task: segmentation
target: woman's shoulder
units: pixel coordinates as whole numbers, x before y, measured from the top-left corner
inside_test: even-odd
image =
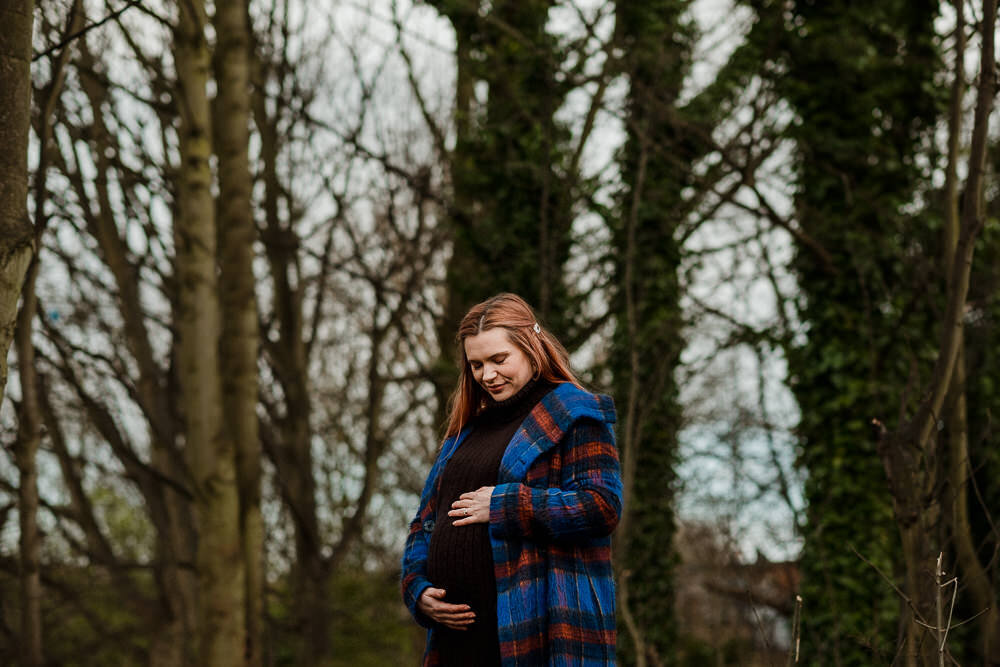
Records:
[[[564,427],[581,418],[589,417],[610,424],[616,423],[616,413],[613,399],[608,395],[593,393],[571,382],[561,382],[551,392],[542,399],[542,405],[553,419]]]

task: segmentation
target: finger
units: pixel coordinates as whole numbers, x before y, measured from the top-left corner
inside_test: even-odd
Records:
[[[436,616],[436,620],[443,623],[470,624],[476,620],[475,614],[470,612],[463,614],[455,615],[441,614]]]
[[[425,589],[425,593],[434,598],[441,599],[446,595],[446,590],[440,588],[430,587]]]
[[[434,605],[434,610],[439,613],[450,614],[460,614],[473,613],[469,605],[465,604],[438,603]]]
[[[488,519],[482,519],[475,516],[470,516],[453,522],[453,526],[460,527],[468,525],[472,525],[479,524],[488,523]]]
[[[476,492],[467,492],[459,495],[459,500],[472,500],[476,498]]]

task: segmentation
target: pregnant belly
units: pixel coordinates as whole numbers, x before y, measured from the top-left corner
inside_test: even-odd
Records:
[[[428,555],[428,578],[434,586],[446,590],[446,601],[457,604],[469,604],[475,609],[495,605],[495,577],[487,524],[476,524],[464,526],[454,526],[450,517],[443,517],[435,525],[430,541]]]

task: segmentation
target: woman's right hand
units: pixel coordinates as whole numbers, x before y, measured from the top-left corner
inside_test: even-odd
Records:
[[[464,630],[475,621],[475,615],[468,604],[451,604],[443,601],[447,591],[439,588],[429,587],[421,593],[416,605],[420,611],[432,620],[453,630]]]

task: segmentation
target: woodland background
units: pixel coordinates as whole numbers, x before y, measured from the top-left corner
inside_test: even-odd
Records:
[[[398,560],[420,487],[438,445],[449,393],[456,379],[454,331],[467,306],[500,290],[521,293],[566,344],[587,385],[615,397],[627,504],[615,541],[622,665],[1000,665],[1000,450],[994,416],[1000,413],[1000,240],[997,136],[989,130],[995,92],[995,2],[748,0],[329,0],[4,0],[0,10],[0,351],[0,665],[416,665],[424,638],[399,601]]]

